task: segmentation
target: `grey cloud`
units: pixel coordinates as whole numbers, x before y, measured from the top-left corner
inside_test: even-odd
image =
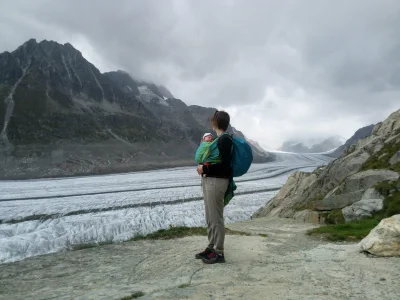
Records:
[[[371,0],[335,1],[272,1],[256,0],[248,1],[232,0],[210,1],[184,0],[159,1],[155,0],[137,1],[124,0],[113,2],[103,0],[93,1],[55,1],[51,0],[21,1],[3,0],[0,4],[0,38],[3,42],[0,51],[11,50],[31,37],[61,41],[73,40],[78,36],[83,36],[107,65],[117,66],[130,72],[133,76],[165,84],[177,96],[188,103],[210,106],[225,107],[233,112],[238,108],[241,112],[239,123],[250,136],[269,141],[262,134],[262,129],[267,127],[282,139],[292,136],[310,136],[336,134],[349,135],[360,126],[381,120],[390,112],[399,107],[400,87],[400,46],[398,38],[400,34],[400,2],[393,0],[375,1]],[[257,135],[250,124],[254,118],[260,128]],[[299,114],[290,111],[292,106],[298,108]],[[342,119],[350,122],[344,126],[340,125]],[[334,124],[330,129],[323,122]],[[287,125],[279,126],[284,121]]]

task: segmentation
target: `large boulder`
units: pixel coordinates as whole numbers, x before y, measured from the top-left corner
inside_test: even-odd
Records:
[[[368,236],[363,239],[360,243],[360,247],[361,251],[370,253],[371,254],[379,256],[400,256],[400,215],[395,215],[391,217],[384,219],[372,230]]]
[[[254,213],[253,217],[262,217],[267,215],[274,216],[292,217],[295,212],[294,208],[299,198],[303,193],[305,189],[315,182],[317,178],[316,174],[298,171],[290,175],[285,185],[281,188],[279,192],[266,206],[261,208],[255,213]]]
[[[361,200],[357,202],[350,206],[343,208],[342,211],[344,217],[346,222],[360,219],[364,218],[371,217],[374,212],[377,212],[382,210],[383,206],[383,200],[381,199],[368,199],[366,200]]]
[[[369,170],[361,172],[348,177],[345,181],[341,193],[353,192],[359,190],[364,190],[364,191],[379,182],[388,180],[389,181],[397,180],[399,178],[399,174],[397,172],[389,170],[382,169],[380,170]]]
[[[391,181],[399,179],[399,173],[389,170],[369,170],[350,175],[344,182],[344,183],[327,195],[323,200],[315,202],[313,208],[316,210],[323,211],[337,209],[341,209],[351,205],[361,200],[366,190],[372,187],[377,183],[383,181]]]
[[[360,201],[364,193],[363,189],[358,191],[350,192],[344,194],[332,195],[320,201],[315,201],[313,204],[313,209],[319,211],[328,211],[336,209],[341,209],[345,207],[349,206],[356,202]]]
[[[369,188],[371,189],[366,190],[361,200],[378,199],[384,200],[384,196],[378,191],[374,188]]]
[[[361,200],[349,206],[342,209],[342,212],[346,222],[360,219],[364,218],[371,217],[373,213],[382,210],[383,206],[383,197],[378,191],[373,188],[366,190]]]

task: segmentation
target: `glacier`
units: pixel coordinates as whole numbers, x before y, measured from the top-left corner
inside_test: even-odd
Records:
[[[94,176],[12,181],[0,181],[0,263],[12,262],[38,255],[70,250],[76,245],[99,243],[123,242],[137,235],[147,234],[171,226],[205,226],[204,211],[201,189],[201,180],[193,166],[177,168],[121,174]],[[238,189],[234,198],[226,208],[224,215],[226,223],[234,222],[248,219],[258,208],[264,205],[276,195],[291,173],[296,170],[311,171],[321,165],[328,163],[332,159],[321,155],[300,155],[276,154],[283,156],[275,162],[264,164],[254,164],[246,175],[236,179]]]

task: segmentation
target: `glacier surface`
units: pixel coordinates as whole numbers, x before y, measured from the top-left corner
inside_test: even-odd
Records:
[[[74,245],[106,242],[120,242],[125,241],[137,235],[146,234],[172,225],[195,226],[205,226],[200,178],[193,167],[178,168],[123,174],[81,177],[29,180],[23,181],[0,181],[0,263],[13,262],[33,256],[73,249]],[[249,219],[254,212],[273,198],[292,172],[296,170],[311,171],[318,166],[328,163],[330,158],[320,155],[283,155],[277,162],[265,164],[254,164],[245,176],[235,179],[238,187],[235,197],[225,209],[224,215],[226,223]]]

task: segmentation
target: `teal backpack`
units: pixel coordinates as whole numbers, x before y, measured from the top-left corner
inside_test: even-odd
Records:
[[[234,196],[234,192],[237,188],[237,187],[233,179],[233,177],[238,177],[243,175],[247,172],[251,165],[253,160],[252,150],[250,146],[244,139],[240,138],[233,137],[229,135],[232,139],[233,144],[232,151],[232,160],[231,164],[232,168],[232,176],[229,181],[228,187],[226,192],[224,196],[224,206],[226,206]]]
[[[232,165],[233,177],[239,177],[245,174],[249,169],[252,163],[253,159],[252,150],[249,144],[243,138],[231,137],[233,142]]]

